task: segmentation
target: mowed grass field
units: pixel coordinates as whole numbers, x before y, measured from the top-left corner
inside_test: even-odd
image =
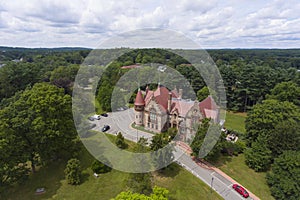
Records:
[[[258,173],[248,167],[245,163],[245,158],[243,154],[238,155],[240,156],[222,156],[214,165],[216,166],[232,178],[244,186],[252,192],[263,200],[275,200],[271,195],[270,190],[267,184],[265,179],[266,173],[262,172],[263,173]],[[226,113],[226,118],[225,127],[228,129],[232,129],[242,133],[246,133],[245,126],[245,121],[247,114],[245,113],[235,113],[230,111]]]
[[[154,177],[154,181],[156,185],[167,188],[170,192],[170,200],[203,200],[211,200],[224,199],[216,194],[213,190],[212,194],[210,188],[205,183],[198,179],[190,173],[176,164],[172,164],[170,168],[173,170],[168,169],[162,173],[155,173]]]
[[[252,192],[257,196],[263,200],[274,200],[274,199],[271,195],[270,190],[268,186],[265,178],[266,174],[265,172],[259,172],[261,173],[256,172],[248,167],[245,163],[245,158],[243,154],[238,155],[240,156],[232,156],[234,157],[227,156],[223,156],[215,165],[224,172],[232,178],[244,186]]]
[[[229,111],[227,111],[226,114],[225,124],[224,126],[228,129],[232,129],[242,133],[244,133],[246,132],[245,127],[245,121],[247,114],[245,113],[236,113]]]
[[[90,166],[94,159],[87,150],[83,149],[78,157],[81,162],[82,170],[82,182],[79,186],[74,186],[67,184],[64,178],[64,170],[67,161],[62,160],[52,163],[46,167],[40,168],[37,173],[33,174],[24,183],[11,188],[5,191],[4,195],[2,195],[0,199],[20,200],[18,199],[27,200],[56,199],[59,200],[108,200],[114,197],[122,191],[127,190],[126,183],[129,175],[130,174],[115,170],[105,174],[101,174],[98,178],[94,177]],[[216,200],[222,198],[215,192],[210,193],[210,187],[176,164],[172,164],[170,168],[162,172],[153,172],[153,186],[156,185],[167,188],[170,192],[170,199],[175,200],[187,200],[210,199]],[[35,194],[35,190],[43,186],[46,190],[46,193],[38,195]],[[129,152],[134,147],[134,143],[127,141]],[[109,136],[110,141],[114,141],[114,136]]]

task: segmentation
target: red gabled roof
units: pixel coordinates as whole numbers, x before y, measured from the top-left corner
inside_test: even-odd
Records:
[[[171,113],[175,111],[176,109],[178,112],[179,116],[185,117],[189,110],[193,107],[194,103],[194,101],[188,101],[180,99],[172,99],[172,108]]]
[[[157,89],[154,91],[148,90],[147,94],[146,92],[145,101],[147,105],[153,97],[158,105],[159,105],[162,110],[162,111],[166,112],[168,107],[168,103],[169,95],[170,92],[166,87],[159,85]],[[177,98],[178,96],[172,90],[171,95],[172,93],[172,98]]]
[[[199,103],[200,110],[205,114],[205,110],[217,110],[218,107],[213,98],[209,95],[208,97]]]
[[[214,110],[218,108],[218,107],[215,102],[213,98],[209,95],[208,97],[199,103],[200,107],[200,108],[205,109],[203,108],[207,109]]]
[[[140,106],[145,105],[145,102],[143,98],[141,90],[139,89],[137,93],[134,105]]]
[[[154,96],[156,100],[157,104],[161,105],[164,109],[165,110],[167,110],[168,104],[169,90],[167,88],[160,86],[159,85],[157,89],[154,93]]]

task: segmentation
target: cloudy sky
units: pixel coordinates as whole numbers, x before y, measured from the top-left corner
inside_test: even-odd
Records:
[[[183,34],[205,48],[300,48],[300,0],[165,0],[159,1],[145,0],[42,0],[0,0],[0,46],[39,47],[59,47],[63,46],[96,48],[100,42],[125,32],[145,28],[156,28],[172,30]]]

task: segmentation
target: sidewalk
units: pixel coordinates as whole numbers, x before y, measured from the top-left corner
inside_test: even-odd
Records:
[[[196,164],[202,168],[210,170],[212,170],[223,177],[227,180],[233,184],[237,184],[240,185],[245,188],[248,192],[250,196],[253,200],[260,200],[260,198],[256,196],[256,195],[252,193],[245,187],[244,186],[233,179],[225,173],[219,169],[215,167],[211,164],[206,161],[197,159],[198,160],[195,160],[193,159]],[[190,147],[186,144],[182,142],[176,142],[177,146],[181,148],[186,154],[190,156],[190,155],[192,151]]]
[[[261,199],[254,194],[250,192],[247,188],[243,186],[239,183],[233,179],[229,176],[219,169],[215,167],[211,167],[212,171],[213,170],[224,177],[225,178],[234,184],[236,184],[240,185],[245,188],[248,192],[251,198],[253,198],[255,200],[259,200]]]

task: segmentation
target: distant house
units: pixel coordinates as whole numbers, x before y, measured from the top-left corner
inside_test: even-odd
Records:
[[[177,128],[186,140],[196,133],[195,132],[196,128],[203,118],[211,118],[214,122],[218,123],[218,118],[219,108],[211,96],[209,96],[201,102],[184,99],[182,99],[182,89],[169,91],[166,87],[159,85],[155,91],[151,91],[147,86],[146,91],[139,90],[136,96],[134,105],[135,111],[135,124],[140,126],[144,126],[145,129],[158,133],[166,130],[171,127]]]
[[[121,69],[129,69],[138,68],[141,66],[137,64],[132,64],[134,65],[122,66]]]

